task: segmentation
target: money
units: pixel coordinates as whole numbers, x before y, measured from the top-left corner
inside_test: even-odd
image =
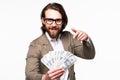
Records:
[[[41,61],[44,65],[50,69],[52,69],[58,67],[68,68],[72,66],[75,62],[76,61],[75,54],[74,56],[71,52],[65,51],[49,51],[48,54],[44,55],[41,60]]]

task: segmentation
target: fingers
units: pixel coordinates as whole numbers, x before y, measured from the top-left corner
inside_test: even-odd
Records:
[[[72,31],[76,33],[77,30],[75,28],[71,28]]]
[[[80,30],[79,30],[72,28],[72,30],[75,34],[73,36],[74,40],[75,38],[82,41],[87,40],[88,36],[86,33]]]
[[[51,80],[59,80],[59,79],[63,74],[64,73],[60,73],[51,77]]]
[[[47,73],[50,79],[53,80],[59,80],[59,79],[64,73],[64,69],[62,68],[58,68],[48,71],[48,73]]]
[[[60,70],[64,71],[64,69],[62,68],[58,68],[60,67],[53,69],[48,71],[48,74],[53,73]]]
[[[73,38],[77,38],[77,37],[79,34],[79,32],[76,32],[73,36]]]
[[[77,37],[77,39],[82,41],[87,40],[87,34],[83,32],[84,33],[81,32]]]

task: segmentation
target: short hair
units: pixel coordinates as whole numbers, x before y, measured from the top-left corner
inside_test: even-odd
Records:
[[[50,3],[44,7],[41,13],[41,19],[44,18],[45,18],[45,11],[49,9],[52,9],[58,11],[62,16],[63,23],[62,26],[62,30],[65,28],[68,22],[68,18],[66,13],[65,10],[61,4],[57,3],[53,2],[55,3]],[[44,34],[46,32],[45,25],[43,23],[41,28]]]

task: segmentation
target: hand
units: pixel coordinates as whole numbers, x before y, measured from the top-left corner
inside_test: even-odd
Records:
[[[74,33],[73,38],[75,38],[79,40],[83,41],[88,39],[88,35],[84,32],[80,30],[78,30],[74,28],[72,28],[72,30],[75,34]]]
[[[52,70],[49,70],[46,74],[42,76],[42,80],[60,80],[60,78],[64,73],[64,69],[62,68],[56,68]]]

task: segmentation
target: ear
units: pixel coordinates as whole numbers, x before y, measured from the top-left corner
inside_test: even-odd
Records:
[[[41,21],[44,25],[45,23],[45,22],[43,18],[41,18]]]

